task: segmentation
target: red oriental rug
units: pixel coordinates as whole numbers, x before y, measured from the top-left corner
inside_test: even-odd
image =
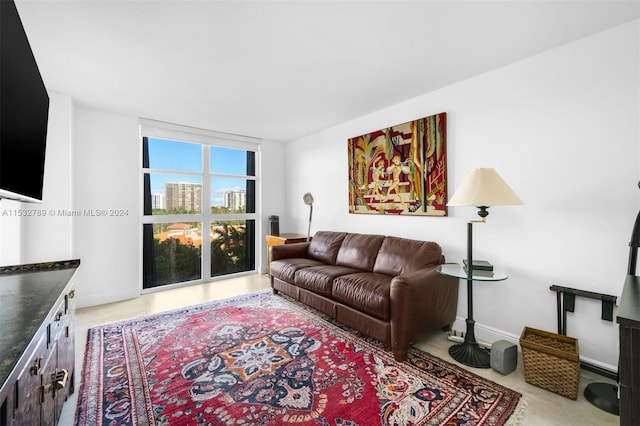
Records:
[[[261,292],[249,295],[106,325],[89,330],[76,411],[75,425],[376,425],[503,425],[515,410],[520,394],[415,348],[410,350],[407,362],[397,363],[387,348],[351,330],[327,320],[321,315],[283,297]]]

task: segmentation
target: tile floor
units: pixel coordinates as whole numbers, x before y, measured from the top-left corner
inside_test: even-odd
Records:
[[[269,288],[269,282],[266,275],[250,275],[241,277],[188,287],[184,287],[146,294],[139,298],[76,310],[76,375],[80,374],[88,329],[101,324],[146,315],[213,300],[218,300]],[[574,401],[529,384],[525,382],[521,354],[519,354],[517,370],[506,376],[491,369],[478,369],[462,366],[480,375],[517,391],[523,395],[521,402],[509,421],[509,425],[540,426],[567,425],[596,426],[619,425],[619,418],[593,406],[582,395],[585,386],[593,382],[612,382],[604,377],[582,370],[578,400]],[[455,363],[448,354],[447,349],[451,344],[444,333],[437,333],[419,343],[418,347],[444,359]],[[80,377],[76,377],[76,393],[68,400],[63,409],[60,426],[73,425]]]

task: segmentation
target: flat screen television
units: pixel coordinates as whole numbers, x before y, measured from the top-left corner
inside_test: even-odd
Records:
[[[49,97],[14,2],[10,0],[0,0],[0,197],[29,202],[41,202],[43,198],[43,186],[49,103]]]

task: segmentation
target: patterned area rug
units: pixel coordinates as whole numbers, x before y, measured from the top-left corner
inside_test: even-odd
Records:
[[[410,350],[407,362],[396,363],[388,348],[328,320],[316,312],[269,292],[260,292],[249,295],[97,327],[89,330],[76,412],[75,425],[376,425],[502,425],[511,415],[522,395],[417,349]]]

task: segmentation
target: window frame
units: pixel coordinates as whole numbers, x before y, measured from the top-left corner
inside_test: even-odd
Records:
[[[217,132],[146,119],[139,119],[139,154],[140,180],[139,178],[140,228],[138,239],[140,243],[140,273],[139,286],[141,294],[225,279],[232,277],[256,273],[258,268],[259,242],[259,235],[261,235],[260,204],[261,183],[259,178],[260,174],[260,156],[261,140],[254,138]],[[216,222],[236,220],[253,221],[255,227],[253,247],[254,266],[253,270],[211,277],[211,244],[201,244],[201,279],[144,288],[144,236],[143,225],[182,222],[201,222],[203,231],[209,229]],[[197,214],[145,215],[145,174],[164,174],[202,177],[202,212]],[[143,166],[144,137],[200,144],[202,151],[202,168],[200,172],[159,169]],[[255,211],[251,213],[212,214],[211,209],[211,180],[217,177],[243,179],[254,182],[255,190],[254,198]],[[252,151],[254,155],[254,175],[237,175],[211,172],[210,148],[212,146]]]

